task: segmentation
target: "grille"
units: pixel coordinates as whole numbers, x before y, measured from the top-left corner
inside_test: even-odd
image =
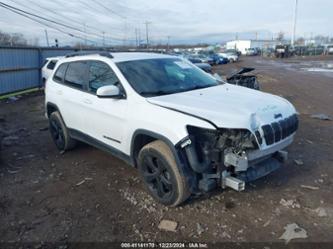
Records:
[[[296,115],[296,114],[293,115],[283,120],[266,125],[262,126],[266,143],[267,145],[271,145],[272,144],[280,141],[294,133],[297,130],[298,126],[298,119]]]

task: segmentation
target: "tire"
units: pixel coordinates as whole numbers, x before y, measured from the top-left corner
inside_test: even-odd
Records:
[[[70,137],[68,131],[64,122],[59,112],[57,111],[52,113],[51,114],[49,118],[49,129],[53,140],[56,146],[60,152],[64,152],[73,149],[76,145],[76,140]]]
[[[157,140],[144,146],[139,153],[138,160],[138,167],[148,192],[159,202],[165,205],[172,206],[176,206],[182,203],[191,195],[185,178],[180,171],[178,167],[172,151],[164,142]]]

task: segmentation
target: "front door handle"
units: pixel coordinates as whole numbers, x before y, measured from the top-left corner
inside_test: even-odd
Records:
[[[88,99],[84,99],[83,102],[86,104],[92,104],[92,101]]]

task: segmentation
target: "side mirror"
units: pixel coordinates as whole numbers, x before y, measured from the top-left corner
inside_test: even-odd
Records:
[[[97,97],[102,98],[109,98],[120,99],[124,97],[124,96],[121,92],[120,88],[118,86],[114,85],[106,85],[108,86],[104,86],[97,89]]]

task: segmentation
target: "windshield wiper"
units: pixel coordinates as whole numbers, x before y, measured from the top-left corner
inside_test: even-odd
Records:
[[[171,94],[176,92],[174,91],[165,91],[161,90],[159,91],[146,91],[140,92],[140,96],[141,95],[147,96],[145,95],[152,96],[157,96]]]
[[[206,85],[202,86],[195,86],[191,88],[185,89],[183,90],[188,91],[189,91],[201,89],[216,86],[214,85]]]

